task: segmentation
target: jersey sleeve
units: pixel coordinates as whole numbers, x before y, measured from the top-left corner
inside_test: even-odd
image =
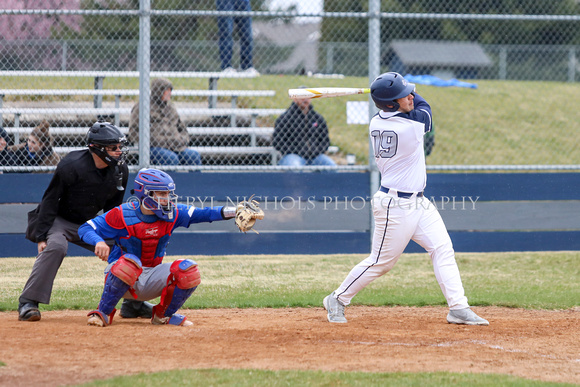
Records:
[[[430,106],[424,98],[417,94],[415,94],[414,103],[414,110],[407,114],[409,118],[415,121],[421,122],[425,124],[425,133],[430,132],[432,128],[432,114]]]
[[[90,220],[81,225],[78,230],[79,237],[85,242],[89,244],[94,245],[106,239],[116,239],[127,235],[128,233],[122,220],[122,216],[120,207],[115,207],[115,208],[102,215],[101,215]]]
[[[216,221],[225,220],[222,214],[222,210],[223,206],[208,207],[202,208],[198,208],[194,206],[190,206],[179,204],[177,206],[179,212],[175,227],[189,227],[189,225],[196,223],[211,222]]]

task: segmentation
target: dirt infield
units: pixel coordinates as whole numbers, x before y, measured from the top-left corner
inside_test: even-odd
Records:
[[[474,309],[491,322],[489,327],[472,327],[447,324],[445,320],[447,309],[440,307],[408,308],[366,307],[354,306],[347,309],[348,324],[329,324],[322,308],[264,309],[217,309],[184,311],[195,323],[194,327],[152,326],[147,319],[129,320],[117,318],[111,327],[101,328],[86,326],[86,312],[80,311],[44,312],[40,322],[18,322],[16,312],[0,313],[0,361],[7,365],[0,368],[0,386],[60,385],[74,384],[121,375],[185,368],[252,368],[274,370],[285,369],[386,372],[401,371],[441,371],[508,374],[531,379],[580,384],[580,310],[552,311],[536,311],[490,307]]]

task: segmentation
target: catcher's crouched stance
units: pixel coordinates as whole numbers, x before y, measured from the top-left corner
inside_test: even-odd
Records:
[[[176,203],[175,186],[173,179],[167,173],[154,169],[142,169],[138,174],[135,180],[133,192],[140,202],[125,203],[83,224],[77,232],[83,241],[95,246],[95,255],[104,260],[108,258],[104,289],[97,309],[89,313],[88,324],[103,327],[111,324],[116,311],[115,307],[121,298],[145,301],[160,297],[160,303],[154,306],[151,323],[157,325],[168,324],[182,326],[194,325],[185,316],[176,313],[195,290],[201,282],[201,276],[196,262],[188,259],[178,260],[171,263],[162,263],[171,234],[178,227],[187,227],[194,223],[209,222],[236,218],[236,223],[243,232],[251,230],[257,219],[263,219],[264,214],[256,201],[242,202],[236,207],[227,207],[223,206],[200,208]],[[111,251],[104,239],[115,239],[115,246]]]

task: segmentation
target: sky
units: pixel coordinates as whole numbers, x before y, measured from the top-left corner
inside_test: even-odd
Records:
[[[284,10],[294,4],[298,4],[298,13],[318,13],[322,11],[323,7],[323,0],[268,0],[270,10],[275,10],[279,9]],[[313,19],[311,18],[305,18],[308,19]]]

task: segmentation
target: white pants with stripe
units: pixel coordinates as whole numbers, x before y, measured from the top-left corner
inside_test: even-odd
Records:
[[[371,255],[354,267],[335,293],[344,305],[348,305],[353,297],[374,280],[390,271],[397,262],[410,240],[415,241],[430,254],[436,278],[451,310],[469,307],[464,291],[451,240],[444,223],[437,209],[427,198],[414,195],[408,199],[398,197],[389,193],[378,191],[373,198],[373,209],[375,228],[372,243]]]

